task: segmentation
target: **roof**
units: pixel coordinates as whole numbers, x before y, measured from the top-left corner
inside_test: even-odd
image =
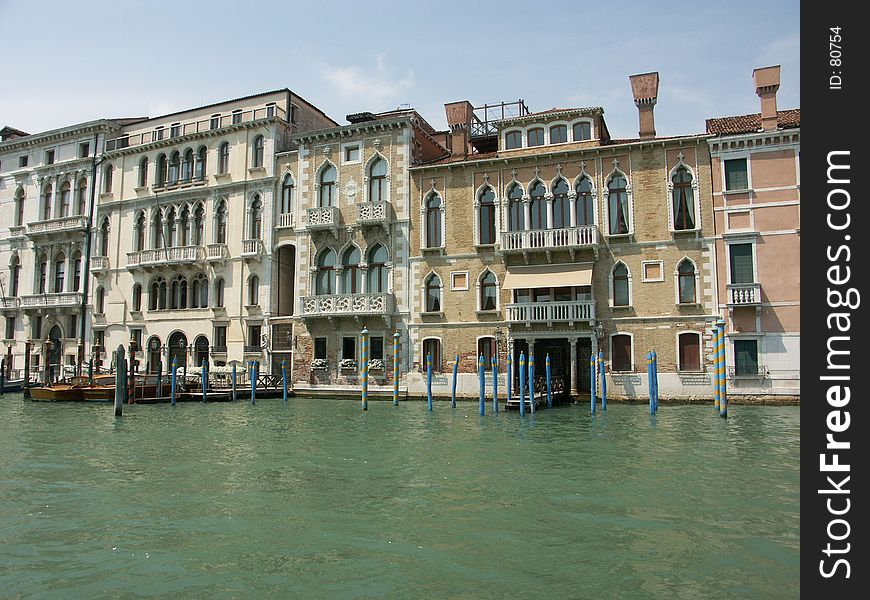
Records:
[[[706,119],[706,132],[721,135],[751,133],[760,131],[762,127],[760,113],[753,114]],[[800,109],[777,111],[778,128],[783,129],[800,128]]]
[[[561,116],[571,114],[578,114],[603,113],[603,107],[576,107],[574,108],[553,108],[546,110],[528,113],[526,114],[502,119],[496,122],[504,124],[510,124],[527,121],[533,121],[546,116]]]

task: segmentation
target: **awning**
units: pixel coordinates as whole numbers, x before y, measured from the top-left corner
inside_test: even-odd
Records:
[[[560,264],[511,267],[506,274],[502,289],[523,289],[543,287],[557,287],[588,286],[592,285],[592,275],[593,263],[574,263],[570,264]]]

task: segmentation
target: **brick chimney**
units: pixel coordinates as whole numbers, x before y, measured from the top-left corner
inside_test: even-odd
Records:
[[[635,103],[639,111],[639,137],[642,139],[649,139],[654,138],[656,134],[654,123],[654,107],[656,103],[659,83],[659,76],[658,72],[652,72],[648,73],[629,76]]]
[[[753,76],[757,94],[761,100],[761,112],[762,130],[774,130],[778,128],[776,94],[780,85],[780,65],[772,66],[754,69]]]
[[[470,126],[473,115],[473,105],[467,101],[460,101],[445,104],[445,110],[450,133],[450,140],[449,147],[453,155],[459,157],[464,157],[468,155],[469,151],[469,142]]]

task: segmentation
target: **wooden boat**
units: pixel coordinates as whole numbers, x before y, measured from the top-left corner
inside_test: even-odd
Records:
[[[18,379],[12,380],[5,381],[2,389],[2,393],[11,392],[18,392],[22,391],[24,382],[23,379]]]
[[[97,385],[85,387],[83,391],[85,401],[98,402],[110,402],[114,401],[115,393],[115,384],[110,385]],[[152,398],[156,396],[157,384],[151,384],[139,385],[137,384],[135,388],[135,400]]]
[[[105,374],[95,376],[93,386],[87,376],[79,376],[71,378],[68,382],[57,382],[49,386],[33,387],[29,388],[29,392],[31,400],[38,401],[85,401],[85,391],[89,388],[104,385],[106,382],[114,380],[114,375]]]

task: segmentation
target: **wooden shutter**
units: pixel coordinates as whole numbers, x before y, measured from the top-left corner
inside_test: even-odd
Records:
[[[753,251],[752,244],[745,243],[743,244],[733,244],[729,246],[731,261],[731,283],[736,284],[741,284],[754,283],[753,262]]]

